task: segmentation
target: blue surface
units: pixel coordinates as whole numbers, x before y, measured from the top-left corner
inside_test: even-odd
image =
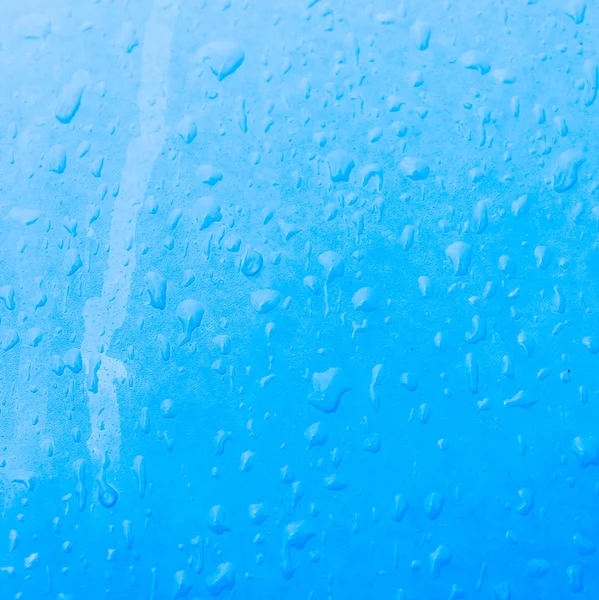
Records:
[[[597,169],[599,7],[581,0],[421,0],[360,2],[356,0],[56,0],[0,1],[0,493],[0,595],[1,599],[288,599],[515,600],[598,598],[599,476],[598,188]]]

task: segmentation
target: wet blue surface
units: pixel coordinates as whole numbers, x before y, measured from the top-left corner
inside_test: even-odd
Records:
[[[0,597],[27,600],[233,598],[448,600],[598,598],[599,475],[598,188],[597,169],[599,8],[582,0],[397,1],[317,0],[152,0],[78,1],[0,1],[0,407]]]

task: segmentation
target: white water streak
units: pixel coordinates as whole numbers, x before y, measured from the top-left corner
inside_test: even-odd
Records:
[[[99,349],[103,348],[99,370],[97,392],[88,391],[88,405],[91,423],[91,433],[88,443],[89,452],[100,462],[107,451],[113,464],[117,463],[120,457],[121,433],[116,380],[126,377],[126,369],[122,362],[107,355],[113,335],[123,324],[126,318],[132,278],[136,264],[135,234],[138,215],[144,198],[154,165],[166,140],[167,130],[166,122],[168,77],[171,44],[178,11],[178,0],[155,0],[147,23],[142,47],[141,78],[138,96],[140,135],[129,143],[118,196],[115,201],[111,219],[110,246],[101,297],[90,298],[85,304],[83,312],[85,328],[81,351],[88,374]],[[129,240],[133,244],[128,250]]]

